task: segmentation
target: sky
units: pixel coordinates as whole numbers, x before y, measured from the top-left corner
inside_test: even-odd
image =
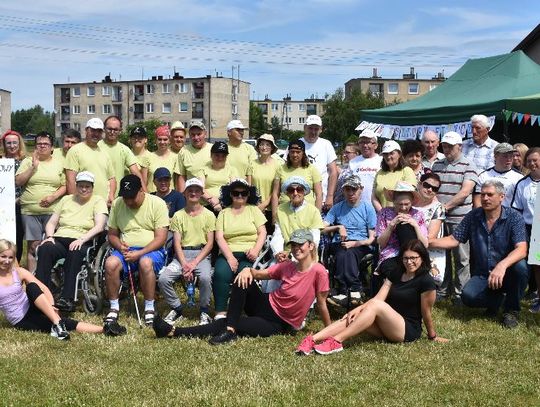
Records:
[[[130,1],[104,0],[86,1],[21,0],[2,2],[0,6],[0,88],[12,91],[12,110],[41,105],[47,110],[54,110],[53,83],[100,81],[110,73],[113,80],[135,80],[156,75],[171,76],[175,70],[185,77],[196,77],[219,74],[230,77],[234,70],[234,76],[251,83],[251,99],[280,99],[289,94],[294,100],[331,94],[351,78],[371,76],[374,67],[383,78],[400,77],[414,66],[419,78],[430,78],[441,71],[448,77],[468,59],[508,53],[540,22],[540,8],[537,1],[468,1],[302,0],[226,0],[175,0]]]

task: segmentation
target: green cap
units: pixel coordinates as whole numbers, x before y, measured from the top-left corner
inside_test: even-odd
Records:
[[[308,229],[296,229],[291,235],[289,241],[289,243],[295,243],[302,244],[306,242],[314,242],[314,238],[312,232]]]

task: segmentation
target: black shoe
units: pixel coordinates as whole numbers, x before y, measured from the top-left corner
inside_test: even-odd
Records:
[[[153,320],[153,322],[152,326],[155,332],[157,338],[161,338],[170,336],[171,332],[173,331],[174,327],[166,322],[161,316],[156,314]]]
[[[50,335],[60,340],[68,340],[70,339],[70,335],[65,326],[64,322],[60,319],[59,323],[52,326]]]
[[[217,335],[212,337],[209,341],[210,344],[215,345],[224,344],[236,340],[238,337],[236,333],[229,330],[226,330]]]
[[[76,305],[72,299],[66,299],[62,297],[60,298],[59,298],[55,306],[60,311],[68,313],[73,312],[76,310]]]
[[[123,335],[127,333],[127,329],[123,326],[114,321],[111,322],[105,322],[103,328],[103,332],[105,336],[112,336],[114,337]]]
[[[452,300],[452,305],[455,307],[463,307],[464,305],[462,300],[460,296],[455,296]]]
[[[505,328],[512,329],[517,327],[518,325],[518,312],[516,311],[509,311],[511,312],[507,312],[503,313],[503,317],[502,324]]]

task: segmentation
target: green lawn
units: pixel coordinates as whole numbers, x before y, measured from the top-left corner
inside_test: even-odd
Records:
[[[187,405],[259,405],[346,406],[350,405],[411,406],[455,405],[532,406],[540,404],[540,374],[539,317],[523,312],[521,325],[515,330],[506,330],[494,322],[480,317],[481,312],[454,308],[448,304],[441,304],[434,313],[438,333],[452,340],[447,344],[439,344],[423,339],[413,344],[401,345],[390,344],[363,337],[348,344],[344,352],[325,357],[319,356],[299,357],[292,354],[303,334],[262,339],[242,339],[230,345],[213,347],[202,340],[185,340],[155,339],[152,329],[139,329],[135,319],[122,314],[121,322],[128,324],[128,335],[118,338],[73,334],[71,341],[64,343],[43,334],[20,332],[8,328],[5,320],[0,320],[0,405],[125,405],[136,406]],[[321,323],[316,319],[308,324],[309,329],[320,329]],[[91,317],[97,324],[101,317]]]

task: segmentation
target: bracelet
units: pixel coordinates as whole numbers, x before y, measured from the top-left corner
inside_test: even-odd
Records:
[[[436,339],[437,337],[437,333],[436,333],[432,336],[431,337],[428,333],[427,337],[429,341],[430,340],[432,341]]]

